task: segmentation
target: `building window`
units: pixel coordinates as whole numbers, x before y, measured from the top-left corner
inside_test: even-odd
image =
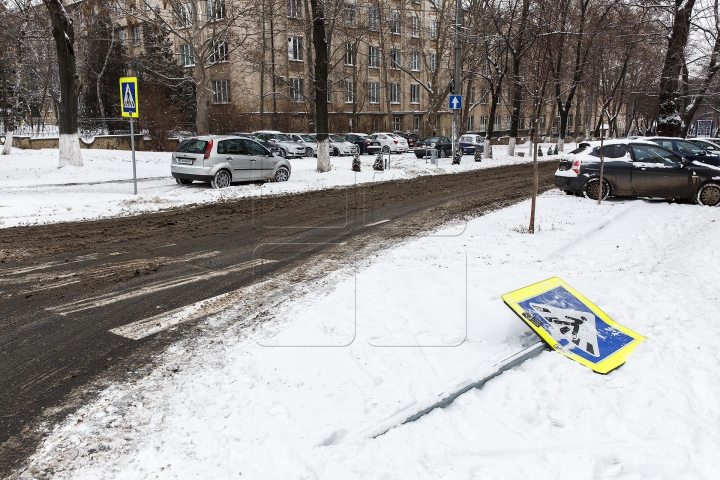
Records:
[[[294,61],[303,61],[303,38],[299,36],[289,36],[288,39],[288,52],[289,60]]]
[[[374,104],[379,104],[380,96],[379,91],[380,93],[380,86],[379,82],[369,82],[368,87],[368,99],[369,103]]]
[[[481,131],[485,132],[487,130],[488,116],[484,115],[482,117],[481,115],[480,130]]]
[[[356,6],[351,3],[346,3],[344,6],[344,22],[346,27],[355,28],[356,12]]]
[[[183,27],[192,25],[193,15],[193,8],[191,4],[187,3],[178,5],[177,16],[178,26]]]
[[[225,17],[225,0],[208,0],[206,4],[206,17],[208,21],[224,19]]]
[[[140,30],[138,26],[133,26],[131,29],[132,39],[134,47],[135,46],[139,46],[140,44]]]
[[[469,96],[468,101],[470,105],[474,104],[476,100],[476,91],[474,87],[471,87],[469,92]]]
[[[229,80],[219,80],[217,81],[211,81],[211,88],[213,92],[213,104],[229,104]]]
[[[421,103],[420,102],[420,84],[411,84],[410,87],[410,103],[417,104]]]
[[[288,18],[295,18],[299,19],[302,18],[302,0],[288,0],[287,13]]]
[[[332,92],[333,94],[333,83],[332,81],[328,79],[327,92],[327,102],[329,103],[333,103]]]
[[[380,130],[380,122],[378,118],[373,118],[373,132],[376,132]]]
[[[396,11],[392,11],[390,14],[390,25],[392,34],[401,35],[401,20],[400,12]]]
[[[545,129],[546,127],[546,119],[545,115],[543,115],[539,117],[539,128],[541,129]]]
[[[390,97],[391,103],[395,104],[399,104],[400,102],[401,90],[401,85],[398,83],[391,83],[390,86]]]
[[[471,131],[474,130],[474,118],[471,114],[467,119],[467,131]]]
[[[396,48],[392,48],[391,51],[391,68],[394,69],[400,69],[401,61],[401,54],[400,50]]]
[[[430,20],[429,25],[429,35],[431,40],[437,40],[438,36],[438,24],[437,20]]]
[[[410,69],[414,72],[419,72],[420,70],[420,54],[421,53],[416,50],[414,52],[410,53]]]
[[[499,115],[495,115],[494,118],[494,124],[493,122],[494,129],[498,129],[500,127],[501,123],[501,116]]]
[[[413,121],[413,130],[417,132],[418,131],[420,130],[420,125],[421,117],[419,116],[414,116]]]
[[[227,42],[223,40],[224,41],[213,41],[213,48],[212,53],[210,57],[210,63],[228,62],[228,53]]]
[[[511,127],[512,117],[511,115],[507,115],[506,118],[506,130],[510,130]]]
[[[393,118],[393,125],[394,131],[401,131],[401,125],[402,127],[401,121],[401,117],[397,116]]]
[[[522,117],[522,116],[518,118],[518,129],[523,130],[525,129],[525,117]]]
[[[420,21],[418,17],[417,16],[413,16],[411,20],[411,36],[414,38],[419,38],[420,34]]]
[[[573,121],[574,119],[573,114],[569,114],[568,116],[567,125],[568,129],[572,127],[574,127]]]
[[[379,6],[369,6],[368,9],[368,25],[369,29],[375,31],[379,30],[379,23],[380,15]]]
[[[118,32],[118,38],[121,45],[126,46],[126,34],[124,29],[120,29]]]
[[[292,102],[296,103],[300,103],[304,101],[304,78],[290,78],[290,94]]]
[[[345,57],[345,65],[351,66],[355,65],[356,61],[356,46],[351,42],[346,42],[345,47],[346,52]]]
[[[484,93],[480,100],[480,104],[485,105],[489,104],[488,103],[488,97],[489,97],[488,93]]]
[[[350,104],[354,103],[355,99],[354,92],[354,82],[352,81],[346,81],[345,84],[345,102],[346,104]]]
[[[369,68],[378,68],[379,66],[379,47],[369,46],[368,60],[368,64]]]
[[[188,44],[184,44],[179,46],[180,58],[180,65],[184,67],[191,67],[195,65],[193,53],[192,46]]]
[[[437,54],[435,53],[430,53],[429,56],[429,68],[431,72],[435,72],[437,67]]]

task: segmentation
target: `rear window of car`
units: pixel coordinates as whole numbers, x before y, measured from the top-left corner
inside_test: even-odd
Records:
[[[581,153],[587,150],[590,146],[591,145],[584,143],[586,144],[581,144],[574,150],[569,153],[571,154],[576,154]]]
[[[200,140],[194,139],[188,139],[190,140],[185,140],[177,147],[176,152],[185,153],[199,154],[204,153],[207,145],[207,141]]]
[[[621,158],[625,157],[627,153],[627,149],[626,145],[618,144],[620,145],[605,145],[602,150],[604,158]],[[590,155],[597,157],[599,157],[600,147],[595,147]]]

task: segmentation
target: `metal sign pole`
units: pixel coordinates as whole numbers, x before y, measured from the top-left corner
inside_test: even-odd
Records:
[[[137,192],[137,188],[136,167],[135,153],[134,134],[134,119],[130,116],[130,127],[131,141],[132,159],[133,173],[134,193],[136,196]]]

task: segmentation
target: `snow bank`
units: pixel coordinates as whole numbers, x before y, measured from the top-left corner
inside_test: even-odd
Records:
[[[307,294],[286,300],[261,329],[250,331],[231,312],[209,319],[206,334],[179,342],[163,354],[160,368],[136,384],[114,386],[56,428],[33,457],[26,477],[46,469],[58,478],[318,478],[323,479],[386,478],[681,479],[714,478],[720,469],[720,396],[717,274],[720,252],[715,246],[720,209],[642,201],[610,201],[600,205],[553,190],[539,197],[537,235],[522,234],[528,220],[528,201],[388,251],[365,264],[340,271],[320,286],[306,286]],[[491,381],[485,388],[462,395],[452,405],[374,439],[366,433],[396,415],[413,412],[426,398],[474,375],[480,369],[536,340],[500,299],[501,294],[557,274],[619,322],[648,337],[621,368],[605,377],[550,351]]]

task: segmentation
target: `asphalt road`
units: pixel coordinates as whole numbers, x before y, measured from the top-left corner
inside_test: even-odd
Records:
[[[453,174],[272,197],[252,198],[131,217],[0,230],[0,468],[0,475],[7,475],[33,451],[45,428],[80,406],[106,381],[136,373],[152,362],[152,354],[192,330],[193,324],[211,309],[174,328],[158,331],[171,313],[205,299],[235,291],[291,269],[305,268],[330,255],[340,260],[373,249],[380,249],[448,222],[500,208],[529,197],[532,190],[532,166],[528,164]],[[540,191],[551,188],[556,161],[539,164]]]

